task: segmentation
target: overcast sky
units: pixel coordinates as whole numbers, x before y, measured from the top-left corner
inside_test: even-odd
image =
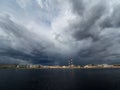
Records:
[[[67,65],[70,58],[72,58],[74,64],[96,64],[100,63],[101,64],[106,63],[110,64],[115,63],[120,63],[120,0],[0,0],[0,63],[4,63],[31,64],[56,65]]]

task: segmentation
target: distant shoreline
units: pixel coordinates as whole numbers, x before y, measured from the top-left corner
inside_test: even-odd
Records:
[[[120,68],[120,64],[111,65],[105,64],[96,64],[98,65],[92,64],[82,66],[78,65],[77,66],[72,64],[67,66],[58,66],[60,65],[52,66],[47,66],[35,64],[25,65],[9,64],[0,64],[0,69],[102,69],[111,68],[109,69],[116,68]]]
[[[64,70],[71,69],[81,69],[81,70],[85,69],[83,70],[87,69],[85,70],[90,69],[120,69],[120,67],[114,67],[116,68],[0,68],[0,70],[6,69],[7,71],[7,69],[20,70],[38,70],[51,69],[59,69],[63,70],[64,69]]]

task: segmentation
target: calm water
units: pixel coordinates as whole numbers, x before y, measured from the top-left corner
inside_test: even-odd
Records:
[[[83,70],[79,69],[42,69],[38,70],[0,70],[0,90],[120,90],[120,69],[81,69]]]

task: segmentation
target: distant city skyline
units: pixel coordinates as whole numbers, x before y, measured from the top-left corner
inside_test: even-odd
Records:
[[[68,60],[72,58],[72,62],[76,65],[99,64],[120,64],[120,0],[0,0],[0,64],[30,64],[53,65],[68,65]]]

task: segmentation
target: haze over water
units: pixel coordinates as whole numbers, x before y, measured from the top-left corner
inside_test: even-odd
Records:
[[[12,70],[8,69],[8,70],[3,69],[1,70],[0,71],[0,90],[120,90],[120,69],[42,69],[24,70],[26,69],[20,70]]]

